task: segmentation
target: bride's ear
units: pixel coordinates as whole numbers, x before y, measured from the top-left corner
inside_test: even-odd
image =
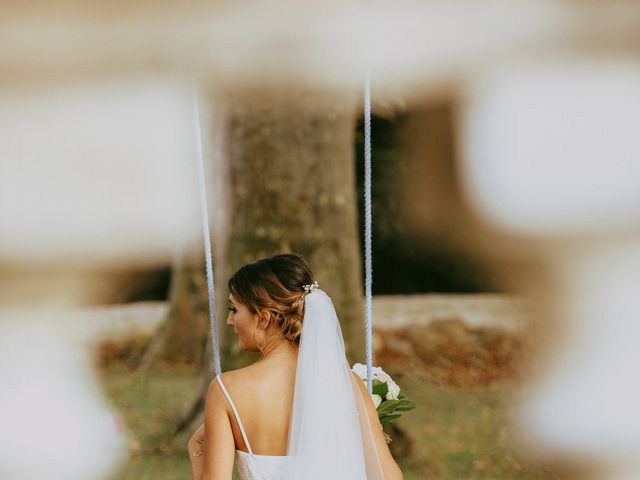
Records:
[[[260,327],[266,330],[268,327],[270,323],[271,319],[271,313],[266,310],[260,310],[258,313],[258,323]]]

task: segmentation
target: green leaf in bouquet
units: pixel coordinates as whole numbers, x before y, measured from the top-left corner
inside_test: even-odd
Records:
[[[379,395],[384,399],[388,391],[388,384],[385,382],[381,382],[378,380],[373,380],[372,385],[372,392],[373,394],[377,394]]]
[[[380,418],[381,425],[382,424],[388,424],[397,419],[398,418],[402,417],[401,416],[400,414],[394,414],[390,415],[384,415],[386,416]]]
[[[413,409],[416,407],[415,403],[405,399],[401,399],[403,400],[399,400],[399,402],[396,408],[397,411],[408,411]]]
[[[395,411],[397,407],[400,402],[399,400],[385,400],[379,405],[377,410],[379,417],[385,415],[391,414]]]

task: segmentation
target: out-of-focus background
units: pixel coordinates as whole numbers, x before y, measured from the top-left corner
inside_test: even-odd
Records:
[[[635,2],[535,1],[276,2],[89,2],[54,0],[47,2],[4,2],[0,13],[0,479],[190,479],[186,441],[202,419],[203,397],[211,377],[212,352],[201,218],[205,199],[211,235],[222,370],[234,369],[255,361],[255,354],[240,351],[226,325],[227,278],[244,263],[275,253],[294,252],[304,256],[339,311],[350,363],[364,362],[364,87],[369,77],[372,97],[372,163],[374,364],[382,366],[418,406],[386,429],[406,479],[635,479],[640,475],[640,382],[637,375],[640,253],[640,60],[640,7]]]

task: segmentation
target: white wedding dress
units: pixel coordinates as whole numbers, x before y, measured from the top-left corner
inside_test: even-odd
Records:
[[[346,359],[342,331],[330,297],[322,290],[316,288],[305,296],[305,311],[298,355],[287,456],[273,456],[253,454],[238,412],[220,377],[216,377],[231,407],[249,452],[244,452],[236,449],[235,461],[242,480],[385,480],[375,444],[374,436],[367,415],[366,405]]]

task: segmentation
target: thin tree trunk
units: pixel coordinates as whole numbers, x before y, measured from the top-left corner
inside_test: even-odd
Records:
[[[202,253],[192,248],[180,253],[173,266],[169,296],[170,306],[169,311],[166,319],[151,340],[138,366],[139,372],[145,372],[157,365],[162,363],[171,364],[201,365],[203,360],[207,335],[209,331],[208,320],[207,288],[202,265]]]

